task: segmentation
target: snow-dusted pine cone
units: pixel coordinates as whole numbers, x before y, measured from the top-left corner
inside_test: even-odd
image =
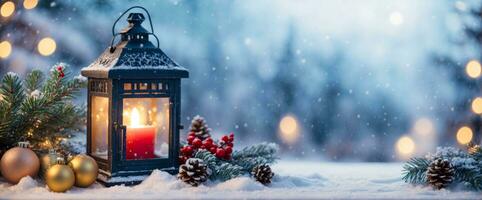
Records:
[[[454,168],[451,163],[447,160],[446,160],[439,158],[431,162],[427,170],[427,174],[426,175],[428,183],[437,189],[441,189],[444,188],[450,184],[454,179],[455,172]]]
[[[480,152],[480,147],[481,149],[480,145],[471,143],[471,144],[468,145],[467,150],[470,155],[472,155],[478,152]]]
[[[184,164],[180,166],[178,175],[178,179],[193,186],[197,186],[202,183],[206,181],[209,175],[208,167],[204,164],[203,160],[196,158],[189,158]]]
[[[271,180],[274,175],[269,165],[265,164],[260,164],[262,165],[257,165],[257,166],[253,168],[251,173],[256,180],[257,181],[265,185],[270,184],[271,182]]]
[[[190,130],[190,132],[194,132],[196,137],[202,140],[202,141],[207,138],[210,137],[210,133],[211,129],[208,126],[204,118],[198,115],[194,117],[191,123]]]

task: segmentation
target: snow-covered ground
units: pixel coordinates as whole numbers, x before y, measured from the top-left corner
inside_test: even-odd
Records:
[[[272,167],[276,175],[271,186],[266,187],[246,177],[237,178],[223,183],[214,183],[210,182],[197,188],[189,186],[179,181],[173,176],[160,171],[154,171],[142,184],[130,187],[118,186],[106,188],[96,183],[87,189],[74,188],[66,193],[51,193],[42,182],[26,177],[18,184],[13,186],[0,179],[0,199],[7,199],[139,199],[171,199],[176,198],[181,199],[204,198],[230,199],[263,198],[303,199],[308,198],[343,198],[354,198],[371,199],[378,198],[411,199],[415,198],[422,199],[481,199],[480,193],[463,191],[434,190],[428,187],[414,186],[404,183],[400,178],[402,163],[337,163],[294,161],[283,161]]]

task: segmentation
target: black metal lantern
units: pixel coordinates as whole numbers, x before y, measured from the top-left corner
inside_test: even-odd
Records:
[[[100,170],[98,180],[108,186],[120,184],[136,184],[140,182],[155,169],[176,173],[178,169],[179,131],[182,127],[180,123],[180,78],[187,78],[189,74],[187,70],[181,67],[168,57],[159,47],[159,40],[154,34],[150,15],[144,7],[135,6],[125,11],[115,22],[112,29],[113,37],[110,47],[93,63],[82,69],[82,75],[88,77],[87,153],[97,160]],[[147,30],[140,25],[146,19],[142,13],[130,13],[127,18],[128,26],[119,33],[115,33],[115,24],[132,8],[138,8],[144,10],[148,17],[151,30]],[[121,35],[121,41],[113,47],[114,40],[117,35]],[[148,39],[151,34],[157,41],[156,47]]]

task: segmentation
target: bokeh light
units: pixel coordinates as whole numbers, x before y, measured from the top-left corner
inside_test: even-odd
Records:
[[[5,1],[7,2],[3,3],[0,9],[0,15],[2,15],[4,17],[8,17],[12,15],[14,13],[15,9],[15,5],[14,3],[10,1]]]
[[[299,140],[299,130],[298,123],[295,117],[291,115],[285,115],[281,120],[279,124],[280,134],[281,138],[285,143],[292,144]]]
[[[472,110],[473,112],[477,114],[482,114],[482,98],[480,97],[475,98],[472,102],[472,106],[471,104]]]
[[[399,138],[396,144],[396,148],[398,153],[404,157],[409,156],[413,154],[415,150],[415,144],[412,138],[408,136],[401,136],[403,137]]]
[[[392,12],[389,17],[389,20],[392,25],[401,25],[403,22],[404,21],[403,16],[400,12],[394,11],[396,12]]]
[[[24,0],[23,5],[25,9],[32,9],[36,7],[38,3],[38,0]]]
[[[41,39],[40,42],[38,44],[38,51],[41,55],[46,56],[48,56],[55,52],[56,48],[56,42],[52,38],[48,37]]]
[[[457,140],[459,143],[464,145],[469,143],[472,139],[473,138],[473,134],[472,129],[466,126],[462,126],[457,132],[456,136]]]
[[[4,59],[8,57],[11,53],[12,49],[12,47],[9,41],[3,41],[1,42],[0,43],[0,58]]]
[[[431,120],[427,118],[421,118],[416,121],[414,126],[414,130],[416,134],[426,135],[431,134],[434,132],[434,128],[433,124]]]
[[[466,72],[469,77],[473,78],[477,78],[481,75],[482,69],[480,62],[476,60],[472,60],[468,62],[466,66]]]

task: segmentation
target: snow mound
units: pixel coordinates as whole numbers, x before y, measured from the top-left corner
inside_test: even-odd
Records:
[[[241,191],[252,191],[261,190],[265,188],[263,185],[248,177],[238,177],[219,184],[215,187],[216,189],[221,190]]]
[[[158,170],[154,170],[148,178],[147,178],[140,184],[134,187],[135,192],[136,191],[166,191],[184,188],[185,187],[187,187],[187,185],[177,180],[176,177],[166,172]]]
[[[326,182],[326,180],[321,176],[317,174],[315,174],[308,176],[304,177],[296,176],[281,176],[275,175],[273,179],[272,187],[279,188],[284,188],[301,187],[320,186],[324,186],[324,182]]]
[[[31,189],[37,187],[38,184],[36,180],[33,179],[29,176],[25,176],[27,177],[23,177],[19,182],[19,183],[11,187],[10,189],[14,191],[21,191]]]

